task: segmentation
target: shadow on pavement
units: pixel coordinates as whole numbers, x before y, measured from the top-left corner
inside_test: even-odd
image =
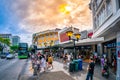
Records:
[[[39,80],[75,80],[73,78],[62,71],[59,71],[55,72],[48,72],[40,73],[39,76]]]

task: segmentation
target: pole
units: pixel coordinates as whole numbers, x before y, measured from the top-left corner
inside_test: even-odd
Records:
[[[73,39],[74,46],[74,50],[73,59],[76,59],[76,55],[75,46],[75,39]]]

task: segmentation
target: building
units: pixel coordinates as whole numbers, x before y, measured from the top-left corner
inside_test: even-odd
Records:
[[[12,36],[12,45],[14,46],[19,44],[20,42],[20,37],[18,36]]]
[[[12,34],[0,34],[0,37],[3,38],[7,38],[11,40],[12,40]]]
[[[61,29],[55,28],[57,29],[50,30],[42,31],[38,33],[33,34],[33,37],[32,44],[37,46],[37,48],[44,48],[52,46],[56,44],[60,44],[57,42],[59,41],[58,36],[58,31]]]
[[[5,38],[10,39],[10,43],[12,43],[12,34],[0,34],[1,39],[2,38]],[[10,49],[10,47],[3,43],[0,43],[4,48],[3,47],[3,51],[4,53],[9,51]]]
[[[117,68],[117,76],[116,80],[119,80],[120,78],[120,67],[119,69],[120,63],[120,0],[91,0],[90,5],[90,9],[92,10],[93,26],[94,31],[93,34],[93,38],[102,37],[104,37],[105,40],[100,44],[98,44],[98,47],[101,52],[101,55],[103,55],[102,53],[107,56],[109,63],[112,64],[113,60],[116,59],[117,59],[117,64],[116,62]]]
[[[10,39],[11,44],[12,42],[12,34],[0,34],[1,39],[2,38],[6,38]]]

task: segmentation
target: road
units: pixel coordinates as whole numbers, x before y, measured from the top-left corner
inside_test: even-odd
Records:
[[[18,77],[22,70],[26,61],[28,60],[24,59],[20,60],[16,58],[14,59],[8,60],[4,59],[0,59],[0,80],[18,80]]]

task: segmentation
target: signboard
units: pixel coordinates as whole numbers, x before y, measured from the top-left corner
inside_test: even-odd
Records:
[[[89,32],[88,35],[89,38],[91,38],[93,34],[93,32]]]
[[[80,32],[81,36],[80,39],[86,39],[87,37],[87,30],[83,31]]]
[[[60,42],[64,42],[69,40],[69,37],[65,34],[67,33],[61,33],[60,36]]]

